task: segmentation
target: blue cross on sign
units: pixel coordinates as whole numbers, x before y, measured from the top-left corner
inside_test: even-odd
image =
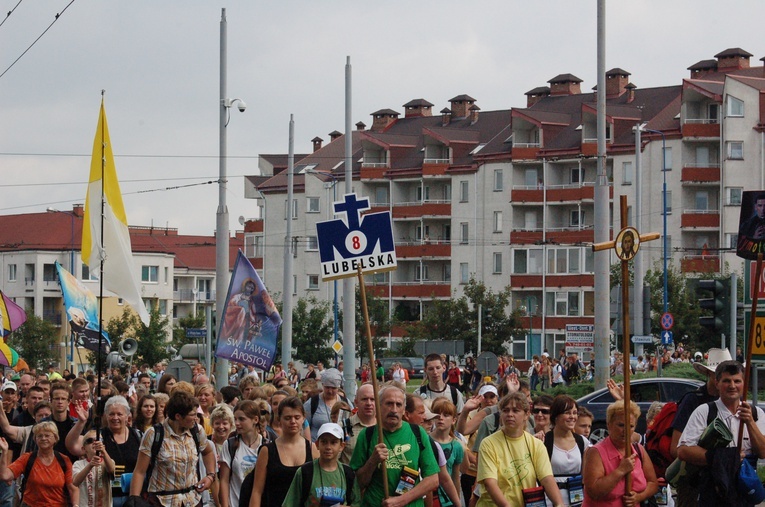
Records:
[[[671,331],[663,331],[661,335],[662,346],[663,345],[671,345],[673,342],[673,332]]]
[[[355,276],[360,268],[366,274],[395,270],[397,263],[392,231],[390,211],[362,215],[361,212],[370,209],[369,198],[357,198],[355,193],[345,195],[343,201],[334,202],[334,211],[340,218],[316,223],[321,265],[322,280],[326,281]]]
[[[673,326],[674,322],[674,319],[672,314],[668,312],[665,312],[661,317],[660,322],[662,329],[666,330],[670,330]]]

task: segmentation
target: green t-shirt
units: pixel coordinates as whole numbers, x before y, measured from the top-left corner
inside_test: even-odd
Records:
[[[341,503],[345,506],[346,492],[347,487],[345,475],[342,464],[338,463],[336,470],[329,472],[322,470],[318,459],[313,461],[314,471],[311,483],[310,493],[304,505],[299,505],[302,492],[302,469],[298,469],[295,475],[282,505],[304,507],[314,505],[318,505],[317,501],[324,497],[331,497],[341,499]],[[354,480],[352,494],[353,500],[350,507],[359,507],[361,502],[361,493],[359,488],[358,481]]]
[[[459,467],[464,458],[464,450],[461,443],[456,439],[454,439],[450,442],[446,444],[438,442],[437,443],[442,449],[447,462],[446,465],[447,471],[451,477],[455,467]],[[453,505],[453,503],[449,498],[442,486],[439,486],[438,493],[441,506],[447,507]],[[459,484],[455,484],[455,487],[459,488]]]
[[[432,448],[429,444],[429,437],[423,428],[417,427],[413,428],[420,432],[420,437],[424,447],[421,451],[416,437],[409,423],[404,422],[400,428],[393,432],[383,431],[384,441],[389,452],[389,456],[386,464],[389,492],[393,493],[396,489],[404,466],[421,471],[417,483],[420,478],[438,474],[439,470]],[[351,468],[358,470],[367,462],[378,440],[376,426],[365,428],[359,434],[350,464]],[[382,482],[382,472],[378,469],[374,474],[365,492],[361,507],[378,507],[382,504],[384,493]],[[408,505],[415,507],[424,507],[424,501],[420,498]],[[368,439],[366,435],[366,431],[372,431],[372,438]]]

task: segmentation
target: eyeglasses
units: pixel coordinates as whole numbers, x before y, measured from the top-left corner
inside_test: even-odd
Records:
[[[538,408],[534,408],[533,410],[532,408],[532,413],[536,414],[540,414],[549,415],[550,413],[550,409]]]
[[[88,438],[84,440],[83,444],[86,445],[90,445],[94,443],[95,442],[95,438]]]

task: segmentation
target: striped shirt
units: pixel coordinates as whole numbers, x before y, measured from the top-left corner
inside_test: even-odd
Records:
[[[188,429],[179,434],[175,433],[166,420],[163,424],[164,428],[164,438],[155,462],[148,488],[149,493],[192,488],[189,492],[183,494],[165,495],[157,495],[159,502],[165,507],[189,507],[197,505],[202,495],[194,488],[199,481],[197,473],[198,459],[194,438]],[[140,451],[151,459],[151,450],[154,439],[155,430],[152,426],[146,431],[141,444]],[[208,444],[204,431],[200,430],[198,434],[200,441],[200,455]]]

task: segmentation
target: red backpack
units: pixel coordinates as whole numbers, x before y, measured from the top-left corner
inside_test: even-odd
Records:
[[[674,402],[668,402],[663,406],[661,410],[654,418],[646,430],[645,443],[645,447],[655,469],[657,477],[664,477],[666,469],[674,460],[670,453],[670,449],[673,431],[672,424],[678,408],[678,403]]]

